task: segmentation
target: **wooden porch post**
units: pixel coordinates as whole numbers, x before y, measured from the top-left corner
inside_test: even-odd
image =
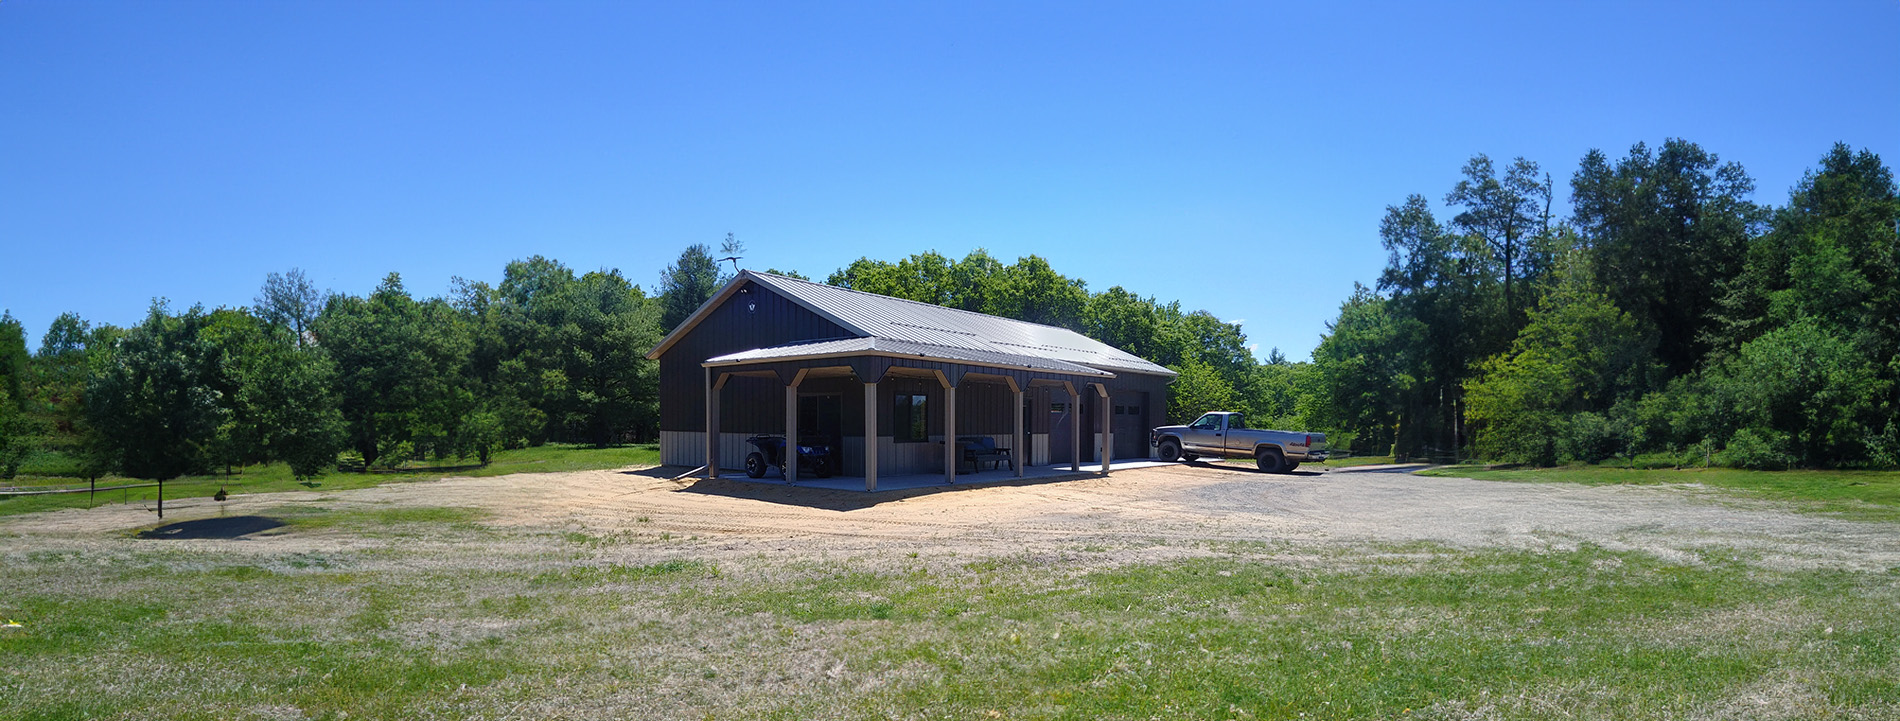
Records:
[[[864,384],[865,388],[864,415],[864,463],[865,491],[877,491],[878,463],[879,459],[878,408],[878,382],[869,382]]]
[[[1100,449],[1101,473],[1105,475],[1109,474],[1112,455],[1112,437],[1111,398],[1105,383],[1095,385],[1101,400],[1101,440]]]
[[[716,479],[719,474],[718,440],[720,431],[719,414],[720,405],[719,388],[714,382],[712,368],[705,368],[706,431],[705,436],[706,462],[705,475],[707,479]]]
[[[1025,443],[1026,438],[1024,424],[1024,404],[1025,394],[1024,389],[1014,377],[1007,379],[1014,396],[1013,414],[1014,418],[1014,432],[1011,452],[1015,475],[1018,479],[1024,477],[1024,467],[1030,454]]]
[[[954,483],[959,459],[956,444],[956,400],[957,388],[945,381],[945,392],[944,433],[946,450],[944,464],[945,479],[946,483]]]
[[[785,412],[785,425],[784,476],[787,483],[796,482],[798,475],[798,395],[797,390],[808,370],[800,368],[786,387],[785,394],[786,403]]]
[[[1068,411],[1070,415],[1071,435],[1071,472],[1079,472],[1079,461],[1081,429],[1080,404],[1081,400],[1072,381],[1064,381],[1064,388],[1068,395]]]

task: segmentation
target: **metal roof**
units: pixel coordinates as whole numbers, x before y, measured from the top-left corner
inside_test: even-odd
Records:
[[[708,359],[703,365],[714,366],[762,362],[865,355],[920,358],[954,363],[1048,371],[1081,375],[1112,377],[1112,373],[1072,363],[1034,356],[950,347],[888,338],[846,338],[803,342],[744,351]]]
[[[1174,371],[1068,329],[1021,321],[751,271],[742,271],[735,284],[748,278],[777,291],[843,327],[867,337],[933,346],[942,354],[945,349],[1018,358],[1036,358],[1113,371],[1126,371],[1169,376],[1175,375]]]

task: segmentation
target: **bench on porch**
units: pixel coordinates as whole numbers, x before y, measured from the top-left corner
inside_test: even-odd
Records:
[[[1010,448],[999,448],[992,437],[985,436],[960,436],[956,442],[960,453],[959,473],[963,462],[969,463],[973,473],[981,470],[980,464],[986,461],[991,463],[992,470],[996,469],[998,465],[1007,463],[1011,470],[1015,470]]]

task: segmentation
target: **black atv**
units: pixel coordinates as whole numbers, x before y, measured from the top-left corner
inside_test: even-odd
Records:
[[[760,478],[766,475],[767,469],[775,467],[785,476],[785,450],[786,440],[783,436],[759,435],[748,438],[746,442],[758,449],[746,455],[745,464],[746,474],[752,478]],[[807,472],[818,478],[829,478],[834,470],[831,446],[818,444],[801,444],[798,448],[798,461],[801,474]]]

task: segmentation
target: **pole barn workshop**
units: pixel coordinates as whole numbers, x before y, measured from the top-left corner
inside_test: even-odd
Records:
[[[864,477],[866,490],[876,490],[877,477],[941,472],[953,482],[958,463],[955,440],[987,435],[997,447],[1012,449],[1018,476],[1024,465],[1099,465],[1106,473],[1111,459],[1149,459],[1149,430],[1163,421],[1173,371],[1070,330],[883,296],[748,270],[741,272],[647,354],[660,363],[660,442],[663,464],[704,467],[708,478],[743,466],[750,435],[786,434],[788,450],[802,443],[831,445],[840,475]],[[795,480],[797,463],[786,463],[788,480]]]

